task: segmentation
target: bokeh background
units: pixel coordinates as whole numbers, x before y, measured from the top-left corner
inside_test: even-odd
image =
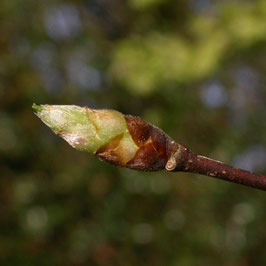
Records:
[[[199,175],[167,172],[145,173],[115,167],[99,161],[91,155],[76,151],[55,135],[34,115],[31,107],[32,103],[67,104],[86,105],[93,108],[112,108],[127,114],[137,115],[161,128],[173,138],[199,153],[248,170],[266,174],[266,85],[265,79],[266,65],[266,0],[239,1],[177,0],[82,0],[72,1],[0,0],[0,265],[7,265],[178,265],[266,265],[266,197],[265,192]]]

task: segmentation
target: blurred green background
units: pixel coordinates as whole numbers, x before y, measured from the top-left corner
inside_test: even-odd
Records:
[[[161,128],[173,138],[196,152],[257,173],[266,174],[266,1],[262,0],[239,1],[179,0],[84,0],[70,1],[0,0],[0,244],[0,265],[182,265],[266,265],[266,197],[265,192],[199,175],[167,172],[145,173],[115,167],[99,161],[91,155],[76,151],[50,131],[33,113],[31,103],[66,104],[86,105],[93,108],[112,108],[127,114],[137,115]]]

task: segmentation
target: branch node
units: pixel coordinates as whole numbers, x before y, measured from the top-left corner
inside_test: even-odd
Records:
[[[170,156],[170,157],[167,162],[165,166],[165,168],[167,171],[171,171],[179,169],[181,170],[181,166],[183,161],[182,154],[181,144],[177,144],[176,148],[174,150]]]

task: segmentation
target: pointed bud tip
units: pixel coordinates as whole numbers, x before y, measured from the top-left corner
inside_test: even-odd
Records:
[[[34,102],[32,106],[32,107],[36,112],[37,113],[41,112],[43,109],[44,108],[40,105],[36,105]]]

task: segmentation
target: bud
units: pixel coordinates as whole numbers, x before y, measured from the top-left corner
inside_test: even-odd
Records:
[[[33,103],[33,108],[39,118],[59,136],[69,143],[73,147],[79,150],[93,153],[101,159],[118,166],[124,166],[132,169],[150,171],[156,171],[164,168],[168,159],[174,148],[174,142],[162,131],[156,127],[136,117],[129,115],[125,115],[113,110],[96,110],[86,107],[82,107],[71,105],[42,105],[38,106]]]

